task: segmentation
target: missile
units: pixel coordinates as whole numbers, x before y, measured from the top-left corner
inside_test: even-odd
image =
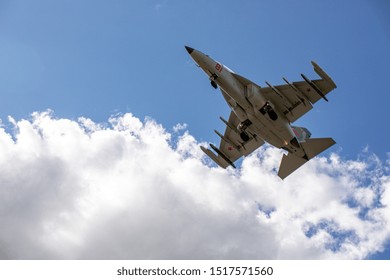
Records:
[[[225,154],[212,144],[210,142],[210,147],[221,157],[234,168],[236,168],[236,166],[234,164]]]
[[[225,125],[229,127],[231,129],[237,134],[239,135],[240,133],[237,129],[236,127],[235,127],[227,121],[222,117],[220,115],[220,120],[225,123]]]
[[[284,77],[281,78],[295,91],[298,92],[298,88],[296,87],[291,83]]]
[[[304,95],[302,91],[299,90],[295,85],[291,83],[284,77],[281,78],[294,90],[296,96],[304,103],[306,102],[304,101],[309,99]]]
[[[233,143],[233,141],[226,137],[216,130],[213,131],[223,140],[227,143],[236,148],[237,150],[238,148],[238,146],[237,145]]]
[[[284,94],[279,90],[272,85],[266,81],[264,82],[277,94],[286,102],[282,105],[286,106],[284,107],[289,110],[289,106],[290,108],[293,104],[293,103],[290,99],[289,97]]]
[[[227,168],[229,164],[220,158],[217,157],[211,150],[207,149],[202,146],[200,146],[201,150],[209,157],[218,165],[223,168]]]
[[[268,86],[269,87],[278,95],[283,99],[284,99],[284,95],[272,85],[266,81],[265,82]]]
[[[328,100],[321,90],[309,79],[303,74],[301,74],[302,77],[308,85],[316,91],[324,100],[328,102]]]

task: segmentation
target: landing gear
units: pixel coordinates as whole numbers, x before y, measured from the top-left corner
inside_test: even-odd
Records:
[[[237,128],[240,133],[240,138],[245,142],[249,141],[250,139],[250,137],[247,132],[244,131],[253,123],[248,119],[239,124]]]
[[[271,120],[276,121],[278,117],[275,111],[273,109],[269,111],[268,114]]]
[[[211,84],[211,86],[215,89],[219,88],[218,87],[217,83],[214,81],[219,77],[214,73],[209,77]]]
[[[241,122],[238,126],[237,129],[242,132],[246,130],[252,123],[249,119],[245,119],[247,120]]]
[[[249,135],[244,131],[240,133],[240,138],[245,142],[249,141],[250,139]]]
[[[263,115],[268,114],[269,118],[274,121],[276,121],[278,117],[278,116],[272,107],[267,101],[266,104],[259,110]]]

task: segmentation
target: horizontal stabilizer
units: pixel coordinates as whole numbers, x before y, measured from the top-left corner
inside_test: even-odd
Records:
[[[281,179],[285,179],[286,177],[292,173],[297,169],[307,162],[308,161],[304,159],[296,156],[295,155],[290,153],[291,154],[286,155],[284,154],[279,168],[278,175]]]
[[[200,146],[201,150],[208,156],[217,164],[221,167],[223,168],[227,168],[229,165],[229,163],[225,161],[225,160],[220,157],[217,157],[211,150],[207,149],[202,146]]]
[[[300,167],[308,161],[327,149],[336,143],[332,138],[307,138],[306,141],[301,143],[302,146],[305,151],[306,155],[308,159],[307,160],[303,158],[298,157],[293,154],[289,153],[288,155],[283,155],[283,157],[279,169],[278,175],[281,179],[285,179],[289,175]]]
[[[307,155],[309,159],[311,159],[327,149],[336,143],[332,138],[309,138],[311,139],[306,139],[306,141],[302,143],[301,144]]]

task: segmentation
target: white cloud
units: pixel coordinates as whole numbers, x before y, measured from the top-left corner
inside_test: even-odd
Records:
[[[181,131],[181,130],[185,130],[187,128],[187,124],[185,123],[180,123],[176,124],[173,128],[174,132],[177,133]]]
[[[228,258],[337,259],[364,258],[382,249],[390,235],[390,179],[388,165],[366,152],[358,161],[344,160],[338,154],[314,159],[283,182],[275,175],[281,156],[281,151],[265,145],[243,161],[240,170],[224,170],[204,164],[204,157],[195,138],[186,131],[176,140],[160,125],[150,118],[142,121],[130,114],[112,117],[107,125],[97,124],[85,117],[77,121],[53,118],[50,112],[33,113],[31,120],[9,120],[16,127],[12,133],[0,128],[0,252],[1,259],[69,258],[74,259],[177,259]]]

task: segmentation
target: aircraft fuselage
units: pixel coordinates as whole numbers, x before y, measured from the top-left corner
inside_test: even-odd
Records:
[[[271,101],[266,99],[261,92],[261,88],[257,85],[245,86],[237,77],[232,70],[199,51],[189,48],[187,50],[193,59],[208,76],[214,88],[220,87],[223,96],[231,109],[241,122],[237,128],[241,133],[240,135],[243,141],[246,141],[246,137],[259,137],[270,144],[278,148],[282,148],[299,157],[305,157],[305,152],[298,140],[289,122],[285,117],[283,113],[278,111],[273,105]]]

